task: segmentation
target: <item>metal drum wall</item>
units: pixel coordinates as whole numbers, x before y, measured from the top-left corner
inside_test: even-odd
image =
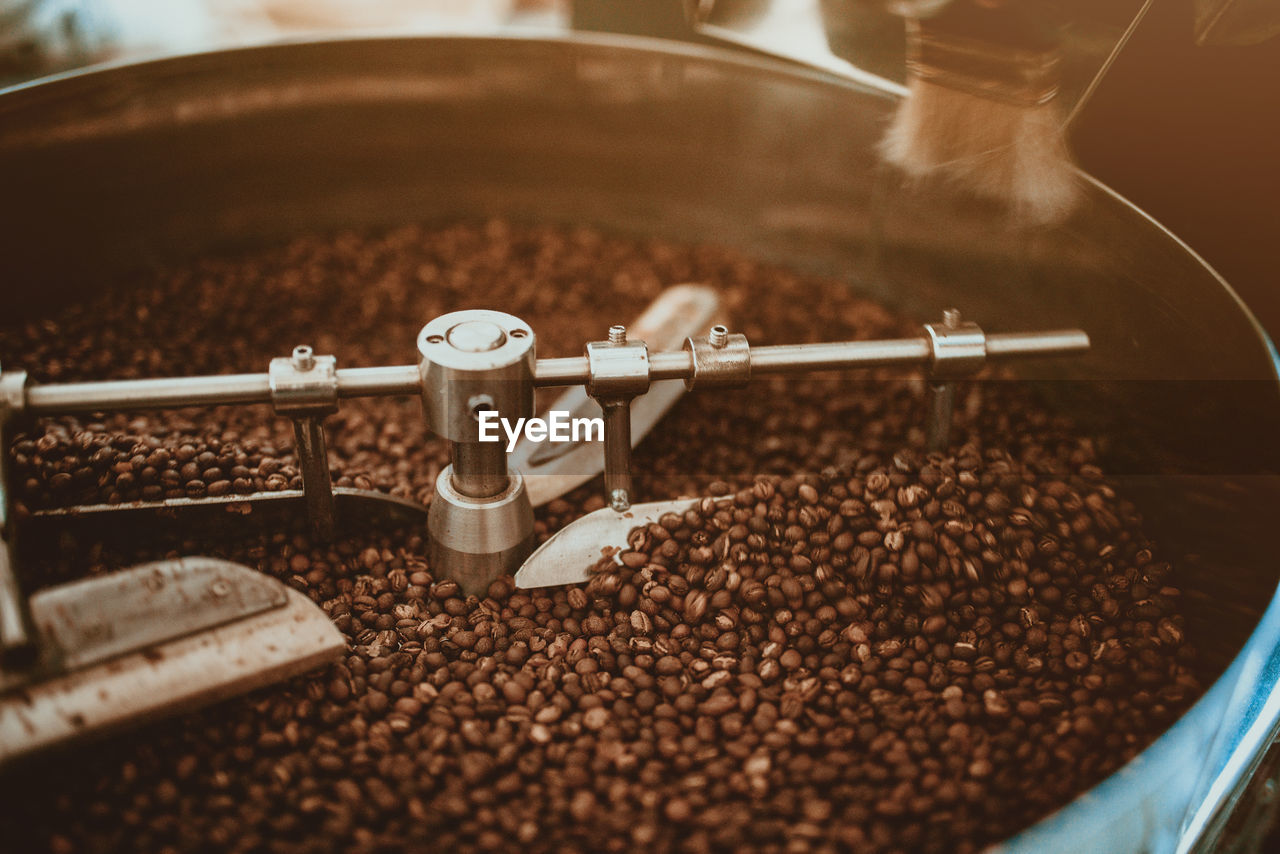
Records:
[[[6,237],[0,264],[7,310],[36,316],[48,303],[115,284],[132,267],[211,251],[273,243],[304,232],[472,217],[592,224],[615,230],[728,245],[795,268],[836,275],[913,317],[932,317],[956,303],[990,329],[1081,327],[1095,344],[1082,360],[1028,365],[1023,372],[1083,422],[1116,437],[1106,453],[1162,542],[1180,556],[1181,582],[1212,687],[1196,706],[1126,769],[1007,844],[1008,850],[1173,850],[1178,832],[1205,822],[1270,737],[1278,666],[1270,659],[1280,633],[1271,520],[1275,518],[1280,407],[1273,348],[1232,292],[1190,251],[1144,215],[1087,178],[1087,204],[1064,227],[1027,236],[986,206],[926,188],[906,187],[879,166],[875,151],[893,96],[781,65],[665,43],[599,38],[561,40],[439,38],[329,42],[232,51],[75,74],[0,95],[0,232]]]

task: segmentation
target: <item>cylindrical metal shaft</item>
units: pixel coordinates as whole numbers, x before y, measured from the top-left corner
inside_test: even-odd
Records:
[[[491,414],[516,423],[534,414],[533,372],[536,361],[534,332],[519,317],[487,309],[452,312],[432,320],[418,334],[418,383],[428,429],[452,443],[452,463],[440,473],[429,509],[430,561],[435,577],[456,580],[464,594],[483,596],[492,582],[503,574],[514,573],[533,547],[533,511],[521,475],[509,471],[503,441],[482,441],[481,421]]]
[[[31,385],[26,390],[26,411],[36,415],[113,410],[131,410],[271,402],[268,374],[235,375]],[[927,365],[933,354],[927,337],[916,338],[792,345],[755,346],[751,348],[751,375],[887,366]],[[986,336],[986,353],[990,359],[1060,355],[1088,350],[1090,340],[1084,331],[1070,329],[1028,333],[999,333]],[[415,395],[422,392],[418,366],[391,366],[337,370],[338,397]],[[543,387],[585,384],[591,379],[586,357],[538,359],[534,373],[534,386]],[[692,357],[686,350],[650,353],[650,380],[687,379],[693,375]]]
[[[852,367],[873,367],[922,364],[931,359],[932,349],[926,338],[914,339],[894,339],[879,341],[856,341],[793,345],[780,345],[751,348],[751,368],[753,373],[788,373]]]
[[[416,365],[341,369],[337,371],[338,393],[339,398],[347,398],[369,396],[408,396],[420,394],[421,386],[419,369]]]
[[[34,663],[38,649],[36,631],[30,617],[30,612],[17,580],[14,568],[11,544],[6,541],[0,547],[0,664],[7,668],[24,668]]]
[[[836,342],[796,345],[752,346],[750,350],[750,370],[752,375],[789,373],[874,367],[927,365],[933,358],[933,347],[928,337],[916,338]],[[987,358],[995,359],[1060,355],[1086,351],[1090,345],[1089,336],[1081,330],[1068,329],[1029,333],[999,333],[986,335]],[[538,360],[534,383],[540,387],[587,383],[591,377],[586,357]],[[687,351],[668,351],[649,354],[650,380],[689,379],[693,372],[692,355]]]
[[[7,486],[9,482],[8,461],[9,434],[3,423],[6,418],[5,410],[0,403],[0,663],[6,667],[21,668],[34,664],[38,653],[37,635],[26,599],[21,590],[16,574],[16,563],[13,558],[14,545]]]
[[[271,403],[269,374],[250,374],[84,382],[49,385],[31,384],[26,391],[26,412],[37,415],[92,411],[128,410],[233,404]]]
[[[955,395],[955,384],[951,382],[931,382],[929,386],[928,401],[927,435],[926,439],[928,451],[940,451],[947,445],[951,429]]]
[[[613,510],[620,512],[630,508],[632,491],[631,456],[630,399],[606,399],[601,401],[604,426],[604,476],[605,492]]]
[[[487,498],[501,493],[508,488],[510,482],[506,454],[502,443],[452,442],[452,486],[462,495],[474,498]]]
[[[304,487],[304,496],[311,525],[316,536],[324,540],[332,539],[335,523],[334,499],[325,438],[321,419],[313,417],[298,417],[293,419],[296,449]]]

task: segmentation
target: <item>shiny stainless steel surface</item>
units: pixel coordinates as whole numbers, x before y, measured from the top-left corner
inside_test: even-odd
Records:
[[[1077,359],[1025,361],[1019,371],[1087,427],[1112,436],[1104,456],[1166,550],[1181,555],[1179,577],[1211,690],[1130,766],[1002,846],[1008,851],[1176,850],[1203,840],[1280,717],[1280,608],[1272,605],[1278,574],[1271,537],[1280,500],[1280,405],[1273,348],[1230,289],[1184,245],[1106,189],[1081,176],[1086,201],[1079,215],[1055,230],[1018,233],[995,211],[966,199],[899,185],[876,164],[875,145],[894,102],[892,93],[814,73],[698,48],[622,39],[439,39],[320,43],[222,53],[78,75],[0,95],[0,181],[8,193],[0,224],[11,245],[0,257],[8,310],[29,316],[149,261],[283,240],[306,231],[399,224],[407,220],[494,216],[551,222],[584,222],[671,239],[724,243],[757,258],[845,278],[862,291],[922,320],[956,304],[987,329],[1076,328],[1088,330],[1093,347]],[[579,360],[549,360],[538,380],[562,383],[581,376]],[[383,391],[405,378],[395,370],[351,380]],[[651,366],[677,376],[690,362],[684,355]]]
[[[605,507],[584,515],[558,531],[540,545],[523,563],[515,574],[515,585],[522,590],[586,582],[592,575],[591,571],[601,560],[613,558],[628,547],[628,535],[636,528],[657,523],[662,516],[672,513],[682,514],[698,503],[694,498],[636,503],[623,510]]]
[[[262,404],[274,400],[267,373],[28,385],[25,409],[34,416],[110,410],[132,410],[239,404]],[[933,345],[928,337],[916,338],[758,346],[750,349],[750,372],[758,375],[895,366],[926,366],[933,359]],[[998,333],[987,336],[987,355],[996,358],[1040,357],[1076,354],[1089,349],[1089,335],[1079,328],[1038,332]],[[336,370],[338,398],[417,395],[424,388],[416,366],[387,367]],[[593,377],[587,357],[539,358],[533,368],[534,387],[586,385]],[[649,353],[649,377],[653,380],[695,380],[694,360],[686,349]]]
[[[11,516],[9,480],[9,458],[7,453],[0,453],[0,663],[27,669],[37,662],[36,632],[29,606],[18,579],[13,526]],[[26,372],[14,371],[0,376],[0,445],[7,448],[11,434],[10,426],[13,418],[22,412],[25,402]]]
[[[534,415],[535,332],[520,318],[494,310],[460,310],[431,319],[417,334],[422,404],[428,430],[450,441],[452,463],[440,473],[428,517],[431,563],[438,577],[455,580],[466,594],[483,595],[492,581],[513,570],[532,548],[533,510],[521,476],[509,470],[506,448],[501,442],[481,442],[480,413],[490,411],[513,421]]]
[[[335,356],[330,355],[316,356],[310,346],[298,345],[290,357],[271,359],[268,374],[273,408],[275,413],[292,418],[295,441],[295,450],[302,477],[308,516],[313,532],[322,539],[328,540],[333,536],[335,521],[334,495],[328,461],[326,439],[322,422],[324,417],[336,411],[338,400]]]
[[[523,473],[532,506],[537,507],[592,479],[600,473],[603,463],[599,449],[594,442],[534,443],[522,437],[511,456],[512,466]],[[631,337],[644,341],[656,350],[678,347],[687,337],[702,333],[724,311],[718,293],[705,285],[681,284],[666,288],[628,329]],[[645,394],[634,400],[630,408],[631,444],[636,445],[685,393],[684,383],[672,380],[654,383]],[[571,419],[601,417],[601,409],[580,385],[561,393],[547,409],[568,412]]]
[[[78,670],[130,652],[152,648],[165,642],[287,605],[287,589],[275,580],[242,565],[218,559],[198,556],[148,563],[117,573],[74,581],[37,593],[31,600],[33,618],[41,630],[42,638],[53,645],[56,654],[50,661],[59,670]],[[29,673],[0,672],[0,693],[29,682]]]
[[[464,595],[484,596],[491,582],[504,575],[513,574],[533,549],[534,517],[522,476],[517,472],[509,473],[505,490],[495,495],[477,497],[464,494],[457,488],[458,479],[453,472],[453,466],[446,466],[437,477],[436,490],[428,511],[429,552],[431,565],[444,576],[457,582]]]
[[[213,703],[313,669],[341,656],[347,643],[323,611],[301,593],[268,576],[238,564],[210,558],[188,557],[142,565],[52,588],[32,596],[32,609],[43,630],[64,645],[75,668],[0,694],[0,765],[53,747]]]

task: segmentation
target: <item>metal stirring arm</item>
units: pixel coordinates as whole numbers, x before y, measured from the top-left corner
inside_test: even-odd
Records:
[[[125,410],[140,410],[272,403],[269,375],[263,373],[27,385],[23,393],[26,414],[38,416]],[[907,338],[751,347],[751,375],[799,373],[879,367],[927,367],[933,362],[933,345],[927,335]],[[1037,332],[984,334],[986,358],[999,360],[1069,355],[1089,349],[1089,336],[1081,329],[1062,329]],[[423,392],[417,364],[379,367],[336,369],[335,374],[337,399],[391,396],[418,396]],[[592,379],[587,356],[537,359],[532,384],[540,388],[584,385]],[[650,380],[697,380],[693,354],[687,349],[650,353]]]
[[[754,374],[789,373],[882,366],[925,365],[930,381],[926,445],[932,451],[944,448],[949,438],[956,381],[977,374],[990,358],[1059,355],[1087,350],[1091,342],[1082,330],[1062,330],[1039,333],[988,335],[976,324],[962,321],[959,311],[948,308],[941,324],[924,324],[925,338],[894,340],[752,347],[743,334],[730,334],[725,326],[717,325],[705,336],[687,339],[684,349],[678,353],[649,354],[642,342],[627,342],[625,327],[611,327],[609,340],[587,345],[588,392],[599,401],[605,412],[605,498],[616,513],[630,507],[631,477],[628,404],[633,396],[643,393],[651,380],[668,377],[667,370],[677,371],[690,390],[696,387],[738,387],[746,384]]]
[[[308,515],[319,534],[332,532],[334,498],[319,420],[349,397],[406,395],[421,396],[430,430],[452,441],[454,463],[441,474],[428,519],[434,562],[443,577],[455,577],[470,592],[481,593],[491,579],[519,568],[532,543],[532,508],[519,473],[510,469],[500,444],[484,444],[477,431],[481,411],[513,419],[531,416],[534,387],[581,385],[601,404],[605,422],[604,461],[607,502],[617,511],[631,505],[630,401],[661,380],[683,380],[688,388],[740,386],[758,375],[897,366],[926,368],[932,380],[929,434],[932,448],[945,444],[950,422],[952,382],[978,370],[990,359],[1062,355],[1088,350],[1089,336],[1077,328],[1030,333],[987,334],[949,310],[942,324],[927,324],[921,337],[752,347],[744,336],[717,325],[708,335],[686,339],[683,349],[650,353],[644,341],[628,341],[624,327],[612,327],[608,340],[590,343],[581,358],[536,359],[533,331],[518,318],[500,312],[462,311],[432,320],[419,335],[419,365],[338,370],[333,359],[298,347],[291,358],[273,360],[268,374],[37,385],[18,382],[14,374],[0,375],[10,397],[5,411],[33,415],[237,404],[272,404],[277,412],[294,419]],[[22,601],[15,591],[7,601]]]

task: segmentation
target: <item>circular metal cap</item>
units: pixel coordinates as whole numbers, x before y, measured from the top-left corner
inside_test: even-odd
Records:
[[[433,319],[419,332],[417,344],[424,363],[474,376],[487,375],[490,380],[501,379],[490,372],[527,362],[527,369],[531,377],[533,363],[534,335],[528,325],[513,315],[493,310],[473,309],[452,312]]]
[[[469,320],[453,326],[447,333],[447,340],[455,348],[462,351],[475,353],[491,351],[501,347],[506,341],[506,334],[500,326],[487,320]]]
[[[535,337],[531,328],[519,318],[504,312],[482,309],[452,312],[433,319],[420,330],[417,340],[424,411],[429,429],[449,441],[474,443],[479,441],[476,410],[479,403],[509,419],[525,418],[534,414]]]

